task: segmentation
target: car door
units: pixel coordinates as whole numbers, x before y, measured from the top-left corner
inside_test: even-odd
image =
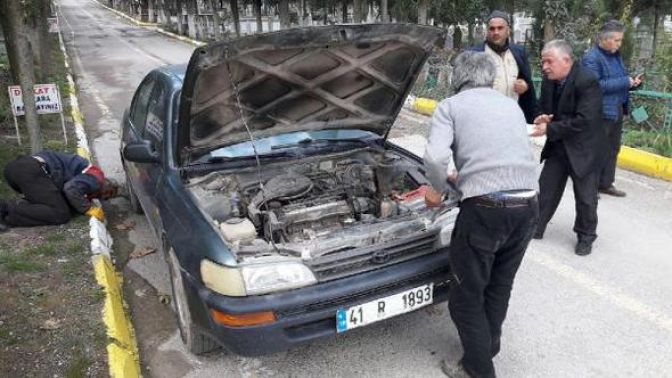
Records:
[[[122,137],[122,148],[129,143],[143,140],[146,126],[148,109],[156,83],[156,75],[150,74],[142,81],[135,94],[131,104],[130,110],[124,121],[124,129]],[[141,163],[137,163],[129,161],[124,161],[125,168],[127,177],[141,204],[146,211],[150,201],[148,197],[150,195],[147,191],[148,185],[149,175],[148,171],[153,164]]]
[[[161,197],[160,195],[162,182],[164,178],[166,162],[164,153],[165,145],[164,146],[166,126],[169,119],[166,109],[170,109],[168,102],[170,100],[168,83],[162,80],[156,80],[148,104],[143,139],[150,141],[156,151],[158,156],[162,157],[162,161],[158,164],[151,164],[146,166],[146,180],[142,182],[143,188],[142,190],[148,193],[147,201],[143,206],[145,213],[157,234],[157,236],[161,234],[162,230],[162,224],[159,212]]]

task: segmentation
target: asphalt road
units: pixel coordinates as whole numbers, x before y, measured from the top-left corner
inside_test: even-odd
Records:
[[[494,360],[500,377],[672,377],[672,212],[672,184],[619,170],[617,174],[617,185],[628,192],[628,198],[619,199],[603,196],[599,206],[599,236],[592,255],[579,258],[572,253],[576,237],[571,232],[574,213],[571,190],[565,197],[543,240],[532,242],[517,278],[504,331],[502,353]],[[437,377],[443,375],[437,366],[442,357],[457,359],[461,353],[458,338],[444,305],[439,305],[279,354],[257,358],[245,358],[218,351],[203,357],[189,356],[182,346],[169,306],[158,302],[162,295],[170,293],[167,270],[162,257],[155,253],[140,259],[131,259],[125,269],[127,292],[140,345],[145,375],[160,377],[203,377],[220,376],[243,377],[344,377],[348,376],[381,377]],[[74,66],[90,144],[99,163],[113,177],[124,180],[119,158],[119,123],[135,88],[148,71],[160,64],[187,63],[193,46],[168,38],[153,31],[134,26],[90,0],[59,0],[60,22]],[[155,242],[143,216],[129,214],[126,200],[118,199],[109,204],[111,228],[123,221],[133,220],[137,225],[129,232],[115,232],[115,256],[125,256],[134,249],[153,246]],[[410,149],[421,149],[429,118],[403,112],[392,134]]]

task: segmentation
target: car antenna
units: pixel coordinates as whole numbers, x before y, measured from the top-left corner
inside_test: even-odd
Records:
[[[241,120],[250,139],[257,166],[258,183],[261,193],[266,212],[269,211],[266,199],[262,176],[262,172],[260,159],[256,145],[256,141],[250,129],[243,111],[237,84],[235,82],[231,70],[228,47],[225,47],[225,59],[229,80],[234,92],[237,106]],[[268,223],[270,237],[269,240],[276,253],[280,253],[273,239],[272,221]]]

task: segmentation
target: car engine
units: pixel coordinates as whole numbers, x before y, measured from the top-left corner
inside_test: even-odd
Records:
[[[215,172],[190,183],[193,192],[203,208],[219,226],[224,238],[239,257],[269,253],[283,253],[308,259],[340,251],[384,243],[410,235],[427,232],[432,229],[437,210],[427,209],[424,203],[424,186],[427,182],[418,166],[393,153],[359,152],[302,160],[289,165],[269,166],[260,171],[253,169],[233,174]]]

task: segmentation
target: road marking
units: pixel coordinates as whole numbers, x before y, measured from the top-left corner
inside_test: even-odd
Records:
[[[537,253],[531,254],[526,254],[526,258],[538,264],[571,281],[581,287],[609,301],[616,306],[627,311],[652,323],[658,327],[672,333],[672,318],[632,297],[617,290],[604,285],[598,281],[579,271],[547,255]]]

